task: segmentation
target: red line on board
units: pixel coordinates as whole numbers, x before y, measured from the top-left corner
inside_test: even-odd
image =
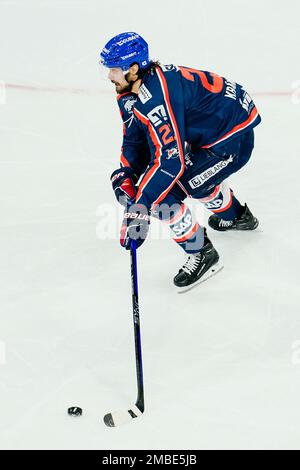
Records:
[[[35,85],[28,85],[22,84],[8,83],[2,82],[2,87],[6,89],[13,89],[27,91],[47,92],[64,93],[69,93],[87,95],[93,95],[108,94],[112,93],[109,90],[95,89],[73,88],[71,87],[62,87],[56,86],[52,87]],[[294,89],[290,91],[262,91],[252,92],[251,95],[256,96],[290,96],[294,93]]]

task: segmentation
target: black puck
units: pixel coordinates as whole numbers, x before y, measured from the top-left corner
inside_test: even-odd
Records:
[[[68,408],[68,414],[72,416],[77,417],[82,415],[82,409],[79,407],[72,407]]]

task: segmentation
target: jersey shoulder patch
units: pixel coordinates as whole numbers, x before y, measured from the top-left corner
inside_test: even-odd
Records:
[[[124,111],[129,114],[133,114],[133,109],[135,104],[137,100],[137,98],[136,94],[132,93],[127,93],[123,95],[120,95],[118,98],[118,104],[120,108],[120,109],[123,113]]]
[[[138,97],[143,104],[144,104],[149,101],[152,97],[152,95],[148,89],[144,84],[142,84],[139,89]]]

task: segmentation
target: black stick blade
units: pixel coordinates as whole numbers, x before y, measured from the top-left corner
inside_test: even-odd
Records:
[[[109,413],[105,415],[103,419],[105,424],[107,424],[105,425],[109,427],[113,427],[115,426],[112,415],[113,414]]]

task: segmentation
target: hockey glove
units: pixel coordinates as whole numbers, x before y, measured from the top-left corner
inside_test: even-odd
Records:
[[[123,167],[114,171],[111,176],[111,180],[113,189],[116,197],[119,203],[123,205],[126,208],[134,203],[137,190],[134,184],[137,182],[138,178],[130,167]]]
[[[140,204],[133,204],[128,210],[124,212],[124,217],[120,233],[120,243],[125,249],[129,250],[131,245],[131,240],[135,240],[136,244],[136,248],[139,248],[145,240],[148,234],[149,229],[150,217],[148,209],[144,205]]]

